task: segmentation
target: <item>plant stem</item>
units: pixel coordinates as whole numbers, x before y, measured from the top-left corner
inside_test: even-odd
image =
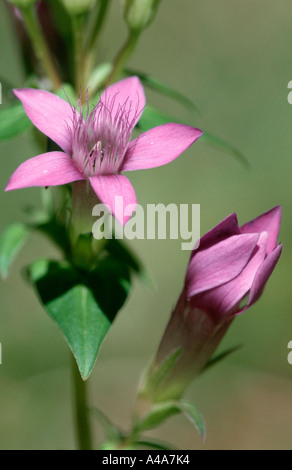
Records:
[[[34,5],[30,5],[30,6],[22,8],[21,11],[24,23],[33,46],[36,55],[39,61],[42,65],[44,71],[49,79],[51,80],[53,89],[56,90],[60,89],[62,83],[58,72],[44,37],[41,28],[39,24]]]
[[[96,44],[105,18],[110,5],[110,0],[99,0],[99,1],[93,14],[93,20],[92,25],[90,28],[90,33],[88,37],[87,44],[87,49],[92,50],[96,48]]]
[[[73,376],[74,396],[75,419],[76,425],[76,434],[78,445],[79,450],[92,450],[92,439],[90,422],[89,417],[89,409],[87,403],[87,382],[82,380],[75,359],[72,354],[72,372]]]
[[[91,16],[93,19],[89,28],[89,33],[86,42],[86,51],[88,51],[85,61],[85,78],[86,84],[92,71],[96,54],[97,44],[102,27],[111,2],[111,0],[100,0],[96,5],[95,9]]]
[[[84,73],[84,15],[72,15],[72,27],[74,46],[74,56],[75,78],[75,88],[77,95],[80,95],[81,99],[81,103],[84,103],[86,98],[86,87]]]
[[[81,233],[88,233],[92,231],[92,227],[95,220],[92,215],[92,211],[94,206],[100,202],[92,189],[92,188],[88,180],[81,180],[72,183],[72,212],[69,230],[70,232],[70,237],[72,246],[74,246],[78,238]]]
[[[135,48],[139,38],[140,32],[130,31],[127,39],[115,58],[113,64],[113,68],[108,81],[108,85],[116,81],[121,73],[124,66],[133,52]]]

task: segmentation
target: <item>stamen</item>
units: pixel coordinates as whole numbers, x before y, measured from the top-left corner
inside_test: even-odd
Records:
[[[127,148],[131,139],[134,126],[138,113],[138,103],[135,113],[132,113],[132,102],[128,99],[123,103],[119,103],[115,110],[115,104],[119,94],[112,95],[109,98],[105,92],[103,99],[90,112],[88,98],[86,112],[83,118],[82,113],[81,100],[77,101],[77,109],[73,109],[72,130],[72,158],[85,176],[93,176],[99,174],[117,174],[121,169]],[[131,120],[130,114],[135,114]]]

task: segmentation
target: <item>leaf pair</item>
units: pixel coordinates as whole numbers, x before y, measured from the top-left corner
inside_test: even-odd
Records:
[[[106,440],[102,445],[101,449],[106,450],[112,450],[120,448],[127,449],[131,449],[150,448],[160,450],[169,450],[174,449],[169,444],[160,442],[151,438],[140,436],[145,431],[155,428],[168,418],[176,414],[182,414],[186,416],[194,426],[204,441],[205,436],[205,426],[203,418],[200,412],[191,402],[184,400],[171,401],[160,403],[155,405],[138,427],[133,430],[133,434],[129,436],[118,428],[98,409],[92,407],[91,411],[101,424],[104,431]]]

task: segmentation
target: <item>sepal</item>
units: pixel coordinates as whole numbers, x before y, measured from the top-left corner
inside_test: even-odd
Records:
[[[153,404],[149,410],[140,421],[137,422],[135,428],[136,432],[139,433],[144,432],[157,427],[170,417],[177,414],[183,414],[193,425],[198,432],[201,437],[204,441],[206,433],[205,424],[203,417],[197,407],[192,403],[188,401],[184,400],[171,400],[169,401],[165,401]]]

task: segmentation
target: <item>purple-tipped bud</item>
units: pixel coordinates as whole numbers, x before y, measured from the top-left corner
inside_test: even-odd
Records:
[[[187,270],[183,289],[169,322],[154,360],[141,388],[141,402],[151,403],[180,398],[189,384],[208,362],[236,315],[245,311],[258,300],[281,254],[282,245],[277,243],[282,209],[278,206],[241,227],[238,226],[236,214],[232,214],[201,238],[199,248],[193,251]],[[240,304],[247,297],[245,305]]]

